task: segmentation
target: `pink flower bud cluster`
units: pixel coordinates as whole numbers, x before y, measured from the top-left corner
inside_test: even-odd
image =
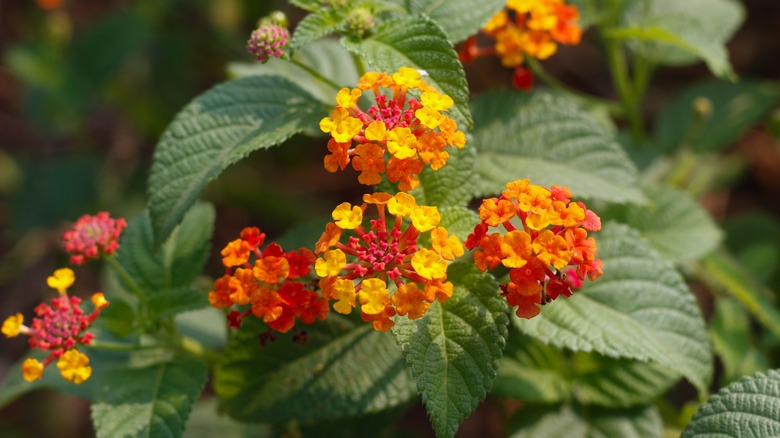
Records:
[[[272,56],[278,58],[282,56],[283,52],[282,48],[286,45],[289,38],[289,32],[282,26],[275,24],[266,24],[253,31],[250,38],[247,43],[247,51],[256,56],[257,60],[261,62],[265,62]]]
[[[122,218],[112,219],[107,212],[99,212],[96,216],[85,215],[78,219],[74,226],[63,235],[65,249],[71,256],[71,264],[79,265],[90,259],[97,259],[101,253],[112,254],[119,246],[119,237],[122,231],[127,225],[126,221]]]

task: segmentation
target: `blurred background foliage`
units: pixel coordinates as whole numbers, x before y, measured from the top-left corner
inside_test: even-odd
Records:
[[[175,114],[195,96],[228,78],[228,62],[252,62],[245,50],[246,39],[259,18],[278,8],[286,11],[293,25],[304,13],[280,1],[224,0],[36,0],[3,0],[0,7],[0,315],[21,311],[28,315],[36,303],[48,297],[45,276],[67,261],[58,241],[63,230],[81,215],[107,209],[114,216],[131,217],[146,206],[145,185],[154,145]],[[776,95],[733,110],[730,119],[768,114],[755,126],[702,126],[692,150],[714,154],[712,165],[718,180],[701,174],[709,184],[697,195],[726,231],[725,247],[748,269],[747,278],[777,292],[780,281],[780,112]],[[232,167],[208,188],[204,196],[217,207],[216,247],[233,238],[243,226],[258,225],[272,236],[297,223],[303,223],[328,211],[336,200],[350,199],[361,191],[349,173],[327,174],[321,166],[325,143],[298,136],[284,147],[260,152]],[[744,0],[748,19],[729,44],[730,58],[741,80],[740,91],[749,93],[754,80],[780,80],[780,3],[775,0]],[[701,299],[723,359],[719,387],[763,364],[780,364],[778,338],[752,330],[750,320],[727,299],[717,303]],[[0,435],[6,437],[47,436],[72,437],[92,435],[86,401],[45,391],[28,394],[0,410]],[[682,140],[665,138],[664,126],[683,122],[698,94],[689,87],[711,77],[704,64],[681,68],[659,68],[646,98],[645,115],[660,144],[677,144]],[[586,35],[583,45],[561,48],[559,54],[544,63],[547,69],[567,85],[602,97],[615,98],[606,64],[598,49],[598,42]],[[497,60],[483,58],[465,67],[474,92],[510,83],[511,72],[501,68]],[[495,401],[490,399],[461,427],[463,436],[480,429],[494,434]],[[0,351],[0,376],[4,376],[26,348],[22,342],[5,342]],[[77,287],[84,295],[100,288],[100,273],[92,266],[79,269]],[[428,425],[423,413],[417,410],[405,416],[406,423]],[[677,185],[694,188],[697,181],[677,181]],[[723,351],[732,345],[745,345],[741,351]],[[211,273],[219,273],[218,263],[210,263]],[[686,160],[686,155],[672,155],[672,160]],[[737,342],[722,336],[741,336]]]

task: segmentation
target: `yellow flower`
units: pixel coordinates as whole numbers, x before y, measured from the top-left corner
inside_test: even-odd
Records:
[[[423,206],[414,209],[411,214],[412,225],[421,232],[423,232],[431,230],[439,224],[441,218],[437,208],[433,206]]]
[[[319,277],[329,277],[338,275],[346,264],[346,255],[339,249],[327,251],[322,258],[318,258],[315,263],[315,271]]]
[[[454,103],[453,99],[449,96],[445,94],[443,95],[437,92],[426,92],[421,95],[421,102],[424,107],[429,108],[436,111],[445,111],[451,107]]]
[[[500,245],[500,251],[502,258],[502,264],[509,268],[519,268],[525,265],[532,256],[531,237],[526,232],[518,230],[514,230],[506,233]]]
[[[408,127],[394,127],[387,136],[387,149],[396,159],[403,159],[415,157],[417,155],[416,148],[417,138]]]
[[[454,260],[455,257],[460,257],[465,253],[462,245],[457,236],[449,235],[446,229],[442,227],[436,227],[431,233],[432,247],[446,260]]]
[[[404,87],[415,88],[420,84],[420,78],[421,76],[419,71],[415,69],[407,67],[401,67],[398,72],[393,74],[392,78],[397,85]]]
[[[339,143],[344,143],[351,142],[354,136],[358,134],[364,126],[360,119],[352,117],[348,117],[337,125],[336,129],[331,132],[332,137]]]
[[[41,378],[43,371],[43,364],[37,360],[32,358],[28,358],[23,362],[22,369],[23,376],[26,381],[31,382],[40,378]]]
[[[62,268],[54,271],[53,275],[47,278],[47,282],[48,286],[58,291],[59,293],[64,294],[69,287],[74,283],[75,279],[75,274],[71,269],[67,268]]]
[[[362,281],[360,291],[358,297],[362,307],[361,308],[362,312],[371,315],[376,315],[382,313],[387,305],[391,303],[386,284],[383,280],[376,278],[370,278]]]
[[[337,206],[332,213],[332,217],[338,227],[342,229],[355,229],[362,223],[362,209],[358,206],[352,206],[347,201]]]
[[[109,302],[105,299],[105,295],[101,292],[96,292],[98,293],[93,294],[91,298],[91,301],[95,307],[95,309],[99,310],[104,308],[108,306]]]
[[[390,199],[387,204],[388,210],[392,215],[401,216],[408,216],[418,207],[414,197],[404,192],[399,192]]]
[[[428,249],[419,249],[413,256],[411,261],[412,265],[416,272],[424,278],[431,280],[436,279],[441,279],[446,277],[447,264],[439,255],[436,251]]]
[[[415,117],[417,117],[422,125],[430,129],[434,129],[438,127],[446,118],[446,117],[436,110],[432,108],[428,107],[423,107],[415,111]]]
[[[348,110],[356,105],[362,93],[359,89],[342,88],[338,93],[336,99],[338,106],[339,106]]]
[[[364,134],[368,140],[372,141],[383,142],[387,140],[388,134],[387,130],[386,125],[383,121],[379,120],[375,120],[370,123],[365,130]]]
[[[333,284],[331,292],[331,297],[336,300],[338,300],[333,306],[334,310],[342,314],[349,314],[356,305],[356,294],[354,285],[351,280],[343,279],[338,279]]]
[[[57,366],[63,378],[76,384],[80,384],[87,380],[91,375],[92,369],[89,365],[89,358],[85,355],[74,349],[65,352],[60,358],[57,364]]]
[[[10,316],[3,322],[2,327],[2,333],[8,338],[17,337],[21,331],[24,317],[21,313],[17,313],[17,314]]]

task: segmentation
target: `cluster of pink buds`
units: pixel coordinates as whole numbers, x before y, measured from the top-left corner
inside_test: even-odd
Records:
[[[258,61],[265,63],[271,57],[280,58],[283,54],[283,49],[289,39],[289,33],[286,28],[278,24],[263,24],[252,32],[250,39],[247,42],[247,51],[254,55]]]
[[[94,307],[90,313],[85,313],[80,306],[81,298],[67,295],[67,288],[71,286],[75,280],[74,272],[67,267],[55,271],[47,280],[47,284],[58,292],[58,297],[51,300],[51,304],[41,303],[34,310],[36,316],[29,327],[24,325],[24,317],[20,312],[7,318],[2,325],[2,333],[9,338],[21,335],[28,335],[31,348],[50,352],[43,362],[33,358],[26,359],[22,366],[23,377],[28,381],[33,381],[41,377],[46,366],[58,359],[57,366],[63,378],[78,384],[82,383],[90,377],[92,370],[87,356],[76,349],[77,345],[89,345],[95,335],[86,331],[109,303],[101,292],[93,294],[91,300]]]
[[[127,225],[126,221],[122,218],[112,219],[107,212],[100,212],[93,216],[85,215],[78,219],[72,228],[64,233],[63,238],[65,249],[71,256],[70,260],[74,265],[79,265],[91,259],[96,259],[102,254],[111,254],[119,248],[119,236]]]

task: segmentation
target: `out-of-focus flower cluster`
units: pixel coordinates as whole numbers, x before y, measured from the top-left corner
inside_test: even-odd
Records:
[[[532,86],[533,74],[522,65],[527,56],[542,60],[549,58],[556,52],[558,44],[575,45],[581,41],[582,30],[578,25],[579,12],[575,5],[567,5],[564,0],[508,0],[506,7],[493,16],[482,29],[482,33],[494,39],[493,47],[479,47],[477,36],[470,37],[458,53],[463,62],[469,62],[480,56],[497,55],[504,66],[516,69],[513,82],[518,88],[527,89]]]
[[[81,309],[81,298],[67,295],[67,290],[75,280],[74,272],[67,267],[55,271],[47,280],[47,284],[58,292],[58,297],[51,300],[51,304],[41,303],[34,310],[36,316],[29,327],[24,324],[24,316],[20,313],[10,316],[3,322],[2,333],[9,338],[21,335],[28,335],[31,348],[50,352],[43,362],[33,358],[26,359],[22,366],[23,377],[28,381],[34,381],[42,376],[44,368],[57,359],[57,366],[63,378],[78,384],[82,383],[90,377],[92,370],[87,356],[76,349],[77,345],[89,345],[94,335],[87,330],[100,314],[101,310],[108,306],[108,302],[101,291],[92,295],[93,310],[87,314]]]
[[[95,215],[84,215],[78,219],[72,228],[64,233],[62,239],[64,243],[65,250],[71,255],[70,260],[72,264],[79,265],[91,259],[97,259],[101,254],[109,255],[115,252],[119,247],[119,238],[123,230],[128,225],[123,218],[112,219],[107,212],[100,212]]]
[[[527,180],[518,180],[507,184],[500,197],[485,199],[479,209],[481,221],[469,236],[465,245],[470,250],[477,249],[474,253],[474,263],[482,272],[502,266],[509,269],[509,282],[500,286],[509,304],[518,307],[516,312],[519,317],[531,318],[540,312],[540,305],[548,303],[561,295],[568,297],[572,295],[572,288],[577,289],[585,279],[595,280],[602,275],[602,261],[596,258],[597,249],[595,239],[588,236],[588,231],[598,231],[601,227],[600,218],[582,203],[569,201],[572,195],[567,188],[554,186],[549,189],[531,183]],[[488,233],[490,227],[504,227],[505,233]]]
[[[237,306],[247,308],[242,310],[233,310],[228,313],[228,321],[232,328],[240,327],[242,319],[250,314],[262,319],[272,330],[285,333],[293,328],[297,319],[307,324],[311,324],[317,319],[324,320],[329,311],[328,301],[316,292],[316,282],[309,279],[316,257],[313,252],[305,248],[294,251],[285,252],[279,244],[271,243],[265,249],[261,249],[266,237],[258,228],[253,227],[242,230],[239,238],[229,242],[221,252],[223,264],[226,268],[226,274],[215,281],[214,288],[209,294],[208,299],[212,306],[219,309]]]
[[[323,256],[316,261],[315,269],[318,276],[322,278],[319,283],[324,295],[335,301],[334,308],[338,313],[349,314],[359,301],[363,320],[371,323],[376,330],[387,331],[394,325],[392,317],[398,314],[413,319],[422,318],[434,300],[444,302],[452,296],[453,284],[447,281],[447,262],[463,254],[463,248],[457,237],[448,234],[447,230],[439,226],[440,216],[436,206],[418,206],[413,196],[403,192],[392,195],[382,192],[363,196],[363,204],[357,207],[343,202],[331,213],[335,222],[329,223],[316,245],[316,253]],[[364,214],[370,205],[377,210],[378,215],[364,226]],[[420,247],[418,241],[421,233],[430,233],[431,248]]]
[[[417,176],[427,164],[435,171],[445,165],[449,156],[446,147],[463,148],[466,139],[463,132],[457,129],[456,121],[444,114],[454,103],[448,95],[440,93],[423,80],[419,71],[411,68],[403,67],[391,75],[377,72],[370,72],[363,75],[354,89],[342,88],[336,97],[337,105],[329,117],[323,118],[320,123],[321,130],[332,135],[327,145],[330,154],[325,157],[324,164],[328,171],[344,170],[348,164],[360,172],[358,180],[361,184],[374,185],[380,182],[384,173],[391,182],[398,183],[399,190],[408,191],[420,184]],[[364,112],[358,105],[361,95],[369,89],[373,94],[376,102]]]

